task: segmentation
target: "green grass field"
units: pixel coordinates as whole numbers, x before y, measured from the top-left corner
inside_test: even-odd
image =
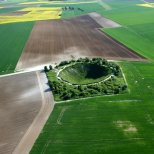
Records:
[[[74,17],[83,15],[88,14],[88,13],[97,11],[101,12],[105,9],[103,7],[96,2],[92,3],[78,4],[43,4],[40,6],[45,7],[67,7],[69,6],[74,8],[74,10],[70,11],[71,10],[63,11],[62,14],[62,18],[67,19],[72,18]],[[83,11],[77,9],[79,8],[83,10]]]
[[[153,19],[154,13],[154,8],[149,8],[145,7],[137,6],[137,4],[143,4],[144,2],[137,0],[132,1],[128,0],[104,0],[103,3],[107,4],[110,8],[111,9],[106,9],[99,3],[85,4],[71,5],[69,5],[75,7],[73,8],[78,8],[78,7],[84,10],[84,12],[81,12],[76,9],[73,11],[63,11],[62,16],[62,18],[70,18],[81,15],[91,12],[97,12],[104,16],[117,22],[123,26],[121,28],[109,29],[104,29],[104,33],[105,32],[113,37],[130,48],[142,55],[152,60],[153,62],[154,58],[154,43],[153,45],[154,39],[153,35],[154,31],[153,29],[154,23],[154,17]],[[63,6],[69,6],[67,5],[60,5]]]
[[[1,2],[0,3],[2,6],[8,5],[12,4],[10,5],[14,4],[12,5],[17,4],[24,2],[31,1],[29,0],[21,0],[23,1],[19,0],[5,0]],[[32,0],[34,1],[36,0]]]
[[[129,93],[111,96],[101,96],[93,98],[76,100],[73,101],[56,104],[53,112],[49,118],[39,137],[31,150],[31,154],[101,154],[154,154],[154,104],[154,63],[150,62],[125,62],[119,62],[126,77],[128,84],[128,89]],[[154,17],[154,8],[149,8],[138,6],[137,5],[145,2],[138,0],[104,0],[97,3],[85,4],[75,4],[69,5],[74,7],[75,11],[63,11],[62,18],[70,18],[92,12],[96,12],[121,24],[122,28],[110,29],[103,29],[103,31],[135,51],[154,61]],[[22,52],[26,42],[34,24],[33,22],[27,22],[23,23],[5,24],[0,25],[0,74],[4,74],[13,72]],[[17,7],[7,8],[0,8],[0,13],[12,12],[18,10],[21,6]],[[9,0],[6,2],[1,2],[0,6],[5,6],[5,4],[16,4],[21,2],[21,0]],[[66,6],[69,4],[63,5],[59,4],[55,5],[41,4],[45,7]],[[56,78],[56,74],[51,74],[50,78]],[[77,9],[80,8],[84,10],[83,13]]]
[[[17,11],[21,9],[23,9],[23,7],[13,7],[11,8],[2,8],[0,9],[0,13],[7,13]]]
[[[103,29],[104,33],[105,32],[114,38],[128,47],[132,49],[136,52],[144,56],[149,59],[154,60],[154,47],[153,40],[154,42],[153,34],[154,30],[149,30],[152,28],[152,24],[148,29],[148,25],[146,30],[142,29],[140,29],[140,25],[136,25],[138,26],[131,26],[131,28],[124,28],[124,27],[113,29]],[[144,25],[145,27],[146,29],[146,25]]]
[[[70,6],[74,7],[74,11],[63,11],[62,16],[62,18],[70,18],[83,15],[87,14],[91,12],[94,12],[100,10],[100,11],[105,10],[97,3],[93,3],[89,4],[82,4],[70,5]],[[79,8],[82,9],[83,10],[85,11],[81,11],[77,9]],[[68,5],[64,5],[67,6],[68,6]]]
[[[26,42],[32,29],[34,23],[32,22],[26,22],[24,23],[19,23],[5,24],[1,24],[0,27],[0,74],[4,74],[13,72],[19,59]]]
[[[97,12],[104,16],[113,20],[117,22],[124,27],[112,29],[103,29],[103,31],[107,33],[127,46],[142,55],[154,61],[154,43],[153,45],[154,39],[154,29],[153,31],[154,21],[153,17],[154,13],[154,8],[150,8],[138,6],[137,5],[145,2],[138,0],[131,1],[129,0],[104,0],[103,3],[99,1],[99,3],[75,4],[56,4],[58,5],[52,4],[42,4],[41,6],[49,7],[53,6],[53,7],[57,6],[58,7],[71,6],[76,9],[73,11],[63,11],[62,18],[70,18],[82,15],[91,12]],[[17,24],[0,25],[1,30],[0,35],[0,39],[1,43],[0,44],[3,48],[1,51],[2,56],[1,57],[0,74],[8,73],[14,69],[17,62],[19,58],[28,36],[32,28],[33,23],[19,23]],[[17,6],[10,8],[1,8],[0,13],[4,13],[11,12],[21,9],[22,5]],[[7,3],[18,3],[20,0],[11,0]],[[1,2],[1,6],[6,5],[5,2]],[[84,10],[83,12],[78,10],[79,7]],[[19,28],[19,33],[17,33],[18,29],[20,26],[25,28]],[[12,39],[15,35],[17,39]],[[15,48],[12,48],[13,45],[16,44]],[[9,37],[8,37],[10,33],[13,34]],[[109,7],[105,7],[104,4],[108,6]],[[10,49],[13,50],[10,53]],[[12,31],[12,27],[14,27],[13,29]],[[7,31],[3,29],[7,29]],[[5,56],[6,58],[2,57]],[[6,40],[7,37],[7,42]]]
[[[83,154],[87,153],[94,154],[114,154],[130,153],[135,154],[150,154],[154,153],[154,144],[153,140],[154,136],[154,98],[151,96],[154,96],[154,63],[129,62],[121,62],[120,64],[125,72],[126,78],[129,85],[130,93],[119,95],[114,96],[98,97],[89,99],[67,102],[69,103],[56,104],[55,108],[52,114],[48,120],[43,130],[35,144],[30,154],[42,154],[56,153],[67,154],[69,153],[78,154],[78,153]]]
[[[56,105],[54,110],[47,122],[42,132],[33,147],[31,154],[41,154],[56,153],[66,154],[70,153],[77,154],[118,154],[154,154],[154,141],[153,143],[154,135],[154,93],[154,63],[150,62],[124,62],[119,62],[126,77],[128,84],[129,92],[121,95],[98,97],[67,102]],[[136,5],[144,2],[137,0],[132,1],[128,0],[104,0],[103,2],[108,5],[110,9],[96,9],[97,12],[121,24],[124,27],[113,29],[103,29],[104,31],[130,48],[150,59],[154,61],[154,44],[153,46],[154,39],[153,34],[154,32],[153,27],[154,21],[153,16],[154,12],[154,8],[148,8],[137,6]],[[67,14],[63,16],[73,17],[74,15]]]
[[[150,8],[138,6],[136,4],[145,3],[138,0],[133,1],[123,0],[125,1],[120,0],[116,0],[106,1],[108,0],[104,1],[109,5],[110,5],[112,9],[107,11],[104,11],[103,14],[104,15],[109,18],[121,24],[124,27],[113,29],[104,29],[105,32],[111,36],[135,51],[152,60],[153,62],[154,58],[154,43],[153,45],[154,39],[153,35],[154,33],[153,27],[154,25],[154,17],[153,19],[154,12],[154,8]]]
[[[137,6],[137,4],[144,4],[144,2],[137,0],[129,1],[131,0],[103,0],[103,3],[99,2],[100,3],[82,4],[73,4],[68,6],[73,6],[75,9],[74,11],[63,11],[62,16],[62,18],[71,18],[77,16],[78,16],[91,12],[97,12],[104,16],[117,22],[123,26],[121,28],[109,29],[104,29],[104,33],[105,32],[113,37],[130,48],[142,55],[154,61],[154,43],[153,45],[154,39],[153,35],[154,31],[153,29],[154,23],[154,8],[149,8],[145,7]],[[41,5],[44,6],[60,6],[64,7],[69,5]],[[109,10],[104,7],[104,4],[109,6]],[[80,8],[84,10],[83,13],[76,8]]]

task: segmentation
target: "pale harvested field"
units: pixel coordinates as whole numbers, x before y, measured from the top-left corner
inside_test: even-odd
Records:
[[[0,154],[11,154],[20,141],[38,113],[40,110],[42,103],[42,99],[39,86],[37,77],[35,72],[31,72],[33,73],[27,73],[21,74],[5,77],[0,78],[0,131]]]
[[[95,21],[100,25],[105,28],[115,28],[120,27],[122,26],[117,23],[111,20],[106,18],[95,12],[90,13],[88,15]]]
[[[145,60],[144,58],[137,54],[132,51],[98,30],[101,26],[89,16],[85,15],[86,16],[77,17],[73,19],[67,20],[58,20],[38,21],[34,27],[32,31],[28,41],[23,51],[23,53],[17,65],[16,70],[18,70],[36,66],[49,63],[55,63],[68,59],[88,56],[91,57],[103,57],[108,59],[121,60],[132,60],[136,61],[141,60]]]

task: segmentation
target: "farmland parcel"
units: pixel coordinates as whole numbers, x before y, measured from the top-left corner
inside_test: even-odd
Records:
[[[37,73],[33,72],[31,73],[16,75],[5,77],[0,78],[0,92],[1,90],[0,97],[1,98],[0,105],[0,122],[1,120],[0,127],[0,153],[3,154],[11,154],[19,143],[19,142],[24,135],[27,130],[28,129],[41,108],[42,100],[36,74]]]
[[[31,154],[42,154],[57,153],[66,154],[71,153],[75,154],[79,153],[83,154],[87,153],[94,154],[102,153],[107,154],[121,154],[125,153],[142,154],[150,154],[154,153],[154,144],[153,139],[154,133],[153,129],[154,125],[154,114],[153,116],[154,108],[154,100],[152,96],[154,96],[154,80],[153,76],[154,68],[152,63],[130,62],[122,62],[124,63],[119,63],[122,67],[129,85],[130,93],[115,96],[97,97],[92,99],[76,100],[78,101],[67,102],[60,104],[56,104],[55,109],[50,117],[38,139],[34,145]]]
[[[153,100],[154,92],[154,64],[145,60],[144,56],[154,61],[154,34],[153,30],[154,22],[153,18],[154,12],[153,3],[148,7],[145,6],[146,1],[134,0],[104,0],[102,1],[91,1],[84,4],[85,1],[80,3],[76,2],[72,3],[56,2],[31,2],[31,4],[12,4],[7,6],[10,8],[0,8],[0,12],[4,20],[10,24],[0,24],[0,47],[1,72],[6,73],[13,71],[22,51],[24,51],[17,66],[18,70],[39,65],[45,63],[58,62],[67,58],[72,59],[83,56],[100,56],[115,60],[126,60],[118,63],[121,67],[127,79],[129,93],[121,95],[101,97],[97,97],[92,99],[83,99],[56,105],[55,109],[45,126],[34,146],[31,152],[33,154],[42,154],[56,153],[69,154],[67,153],[113,154],[133,153],[138,154],[154,154],[154,144],[153,140],[154,134],[154,98]],[[0,112],[1,124],[1,132],[0,153],[11,153],[24,133],[24,129],[28,128],[28,124],[33,118],[31,115],[38,111],[37,106],[35,101],[28,105],[26,99],[34,100],[30,96],[32,86],[39,88],[34,79],[30,79],[30,73],[15,79],[8,77],[3,80],[0,79],[1,85],[1,99],[0,103],[2,111]],[[63,19],[70,18],[75,16],[84,15],[70,20],[37,21],[28,41],[26,42],[33,26],[33,22],[24,22],[29,21],[33,13],[38,16],[38,12],[46,12],[48,17],[49,10],[47,8],[56,7],[67,7],[67,10],[62,12],[62,14],[57,14],[58,20],[61,15]],[[95,20],[84,14],[96,12],[118,23],[120,26],[114,29],[103,29]],[[13,23],[9,20],[14,16],[22,16],[26,17],[17,21],[26,23]],[[9,0],[3,3],[13,3],[18,2],[21,0]],[[40,94],[38,91],[39,97],[34,94],[34,98],[39,104]],[[21,148],[27,149],[27,145],[31,142],[25,142]],[[17,96],[22,92],[24,93],[20,101]],[[105,34],[106,33],[125,45],[123,45]],[[50,89],[44,89],[45,94],[50,93]],[[127,60],[138,61],[145,61],[147,62],[127,62]],[[68,9],[69,6],[74,7],[73,12]],[[30,93],[26,93],[23,89],[26,87]],[[42,17],[38,19],[31,18],[31,20],[42,20]],[[25,29],[25,24],[32,25]],[[42,7],[47,10],[37,10]],[[47,102],[52,102],[48,98]],[[149,3],[154,0],[148,0]],[[28,14],[29,17],[23,16]],[[12,25],[22,25],[20,26],[14,26]],[[133,51],[139,52],[135,54]]]
[[[5,24],[0,24],[0,74],[4,74],[8,73],[13,72],[15,68],[19,58],[21,54],[27,40],[33,26],[33,22],[27,22],[23,23],[19,23]]]
[[[103,57],[108,59],[121,60],[145,60],[143,57],[137,54],[130,50],[126,47],[118,43],[97,29],[102,27],[98,24],[90,16],[86,15],[84,16],[78,17],[68,20],[64,20],[40,21],[36,22],[22,55],[17,66],[16,70],[24,69],[30,67],[48,63],[52,62],[53,63],[59,62],[65,59],[67,60],[73,58],[78,58],[83,56],[96,57]]]

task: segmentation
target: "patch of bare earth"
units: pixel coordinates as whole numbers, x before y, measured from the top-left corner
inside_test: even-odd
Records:
[[[136,134],[138,130],[137,129],[134,124],[130,121],[124,121],[118,120],[120,121],[114,121],[115,126],[119,129],[126,135],[131,135]]]
[[[0,78],[0,109],[0,154],[10,154],[12,153],[19,142],[28,128],[31,124],[38,113],[41,107],[41,103],[42,99],[41,100],[40,92],[36,75],[36,73],[28,73],[26,74],[14,75],[12,76]]]
[[[121,25],[111,20],[106,18],[95,12],[91,12],[93,13],[89,13],[89,16],[94,20],[100,25],[104,28],[114,28],[121,27]]]
[[[23,51],[23,53],[17,65],[16,70],[18,70],[36,66],[39,65],[51,63],[55,63],[59,62],[63,60],[68,60],[73,58],[86,57],[101,57],[106,58],[112,60],[132,60],[136,61],[145,60],[145,58],[137,54],[131,50],[114,40],[110,37],[98,30],[101,26],[93,19],[88,15],[83,15],[85,16],[77,17],[72,19],[66,20],[59,20],[37,21],[31,33],[28,41]]]

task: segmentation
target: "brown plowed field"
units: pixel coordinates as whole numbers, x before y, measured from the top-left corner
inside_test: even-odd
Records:
[[[12,153],[29,127],[40,110],[42,102],[42,99],[40,90],[37,77],[35,72],[33,73],[26,73],[0,78],[0,131],[0,154],[12,154]]]
[[[122,59],[133,60],[145,60],[145,59],[127,48],[115,41],[111,38],[98,30],[101,26],[95,22],[92,18],[87,15],[83,16],[68,20],[56,20],[42,21],[38,21],[34,27],[29,38],[22,55],[19,61],[16,70],[23,69],[35,66],[48,63],[54,63],[58,62],[62,60],[69,59],[74,57],[76,58],[84,56],[95,57],[100,56],[98,57],[103,57],[109,59],[124,60]]]
[[[38,80],[39,88],[41,92],[42,100],[42,104],[41,108],[39,112],[30,126],[22,138],[19,143],[16,147],[13,153],[14,154],[29,154],[30,151],[35,142],[39,135],[52,111],[54,107],[54,102],[53,95],[51,93],[49,85],[47,84],[48,82],[48,80],[45,73],[41,71],[38,71],[36,72]],[[40,97],[35,95],[34,95],[34,97]]]

